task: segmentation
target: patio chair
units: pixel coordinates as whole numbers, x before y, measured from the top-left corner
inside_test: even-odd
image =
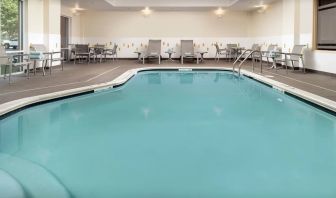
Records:
[[[91,54],[93,55],[94,61],[94,63],[99,56],[99,64],[100,62],[101,64],[104,57],[106,61],[105,50],[105,45],[103,44],[96,44],[92,49]]]
[[[117,51],[118,45],[116,44],[115,43],[112,49],[106,49],[104,55],[105,55],[105,59],[108,57],[106,56],[111,56],[113,61],[117,58]]]
[[[301,66],[299,64],[301,60],[303,73],[305,73],[305,67],[304,62],[303,51],[306,46],[307,45],[295,45],[290,53],[278,52],[277,53],[281,58],[275,58],[275,64],[280,63],[285,63],[286,73],[288,73],[287,69],[288,65],[287,66],[288,61],[291,62],[292,69],[294,72],[296,65],[297,67]],[[282,58],[282,54],[285,57],[283,58]],[[297,65],[295,64],[296,62],[297,64]]]
[[[236,44],[227,44],[226,53],[226,57],[230,59],[228,60],[235,59],[239,56],[239,52],[237,51],[238,45]]]
[[[220,59],[221,54],[222,55],[224,55],[227,59],[227,51],[226,53],[227,49],[221,49],[218,44],[219,43],[215,43],[216,50],[215,61],[216,59],[218,63]]]
[[[161,40],[149,40],[148,46],[146,54],[143,54],[142,57],[143,64],[145,64],[145,60],[146,58],[150,59],[152,58],[156,59],[157,58],[159,62],[160,65],[161,61]]]
[[[50,76],[52,71],[53,62],[59,62],[61,63],[62,71],[64,70],[64,51],[60,50],[60,51],[53,52],[49,52],[44,44],[31,44],[30,49],[31,50],[30,55],[32,61],[33,59],[34,63],[34,75],[36,72],[36,61],[42,61],[42,64],[43,74],[45,74],[45,72],[44,68],[48,65],[48,60],[49,62],[49,68]]]
[[[0,49],[0,66],[3,66],[4,68],[4,78],[6,78],[6,74],[8,74],[9,78],[9,83],[11,83],[11,78],[13,70],[13,69],[20,68],[18,69],[22,68],[22,70],[25,66],[27,70],[27,78],[29,79],[30,62],[29,58],[29,54],[18,54],[10,55],[10,56],[6,54],[5,48],[1,46]]]
[[[74,58],[74,64],[76,64],[76,61],[78,57],[79,59],[79,63],[81,63],[80,61],[85,58],[87,63],[90,63],[90,60],[92,56],[94,56],[95,55],[91,52],[88,44],[76,44],[73,50]]]
[[[251,50],[258,52],[261,52],[261,46],[258,44],[253,44],[251,48]],[[253,61],[257,61],[259,59],[260,61],[261,57],[261,53],[253,53],[252,55],[252,59]]]
[[[273,52],[279,47],[276,45],[270,44],[272,45],[269,45],[266,51],[262,51],[262,58],[266,58],[267,60],[267,65],[271,64],[270,63],[269,59],[274,57],[272,52]]]
[[[196,55],[194,51],[194,47],[193,40],[181,40],[181,64],[184,64],[184,59],[190,59],[194,60],[196,57],[197,63],[198,65],[198,56]]]

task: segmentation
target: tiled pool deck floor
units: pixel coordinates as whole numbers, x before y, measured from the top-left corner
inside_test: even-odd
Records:
[[[106,63],[96,64],[77,64],[75,65],[71,63],[65,64],[64,71],[61,71],[60,67],[55,67],[52,71],[52,76],[48,72],[44,77],[40,71],[35,76],[31,73],[31,78],[27,79],[25,75],[14,76],[11,84],[8,83],[8,79],[0,78],[0,104],[17,99],[37,95],[70,89],[110,81],[114,79],[126,71],[130,69],[142,67],[161,67],[165,66],[174,67],[181,67],[182,65],[177,61],[175,62],[163,61],[161,65],[155,64],[156,63],[142,65],[134,60],[118,60],[114,62],[110,61]],[[304,74],[300,71],[293,71],[289,70],[287,75],[283,69],[277,71],[268,69],[265,63],[262,75],[297,88],[301,89],[326,98],[336,101],[336,78],[335,76],[309,72]],[[192,66],[193,67],[225,67],[232,68],[232,62],[228,62],[224,60],[218,62],[211,60],[207,60],[199,65],[195,64],[183,64],[184,67]],[[247,63],[242,69],[252,71],[251,63]],[[259,64],[255,68],[256,73],[260,73],[260,67]]]

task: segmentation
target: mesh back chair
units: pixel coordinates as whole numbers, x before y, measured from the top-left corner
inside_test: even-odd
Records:
[[[29,78],[29,69],[30,64],[29,55],[27,54],[17,54],[9,56],[6,53],[5,48],[1,46],[0,49],[0,65],[2,68],[3,66],[5,71],[4,76],[5,79],[7,73],[9,77],[9,83],[11,83],[11,78],[13,70],[13,69],[18,68],[22,68],[22,70],[25,66],[27,70],[27,78]]]
[[[79,63],[81,59],[85,58],[87,63],[91,62],[90,61],[90,60],[92,53],[90,51],[89,45],[87,44],[76,44],[74,50],[74,64],[76,64],[76,59],[79,58]]]
[[[151,59],[152,58],[158,58],[159,64],[161,63],[161,40],[149,40],[148,46],[147,53],[143,55],[142,59],[143,61],[143,65],[145,62],[145,58]]]
[[[4,74],[4,78],[6,78],[7,71],[10,66],[11,62],[10,63],[10,58],[11,57],[7,56],[5,48],[7,47],[4,46],[0,46],[0,65],[1,69],[0,67],[1,71],[2,69],[3,68],[5,72]]]
[[[198,57],[195,55],[194,50],[194,45],[193,40],[181,40],[181,64],[184,64],[184,60],[185,58],[194,60],[196,58],[197,60],[197,64],[198,62]]]
[[[44,66],[45,68],[48,64],[48,60],[49,62],[49,71],[51,76],[51,74],[53,62],[59,62],[61,63],[62,71],[64,70],[64,59],[65,61],[64,55],[64,51],[48,52],[47,48],[42,44],[32,44],[30,48],[31,49],[31,53],[33,52],[37,52],[37,54],[35,55],[39,55],[40,52],[41,53],[40,56],[35,56],[35,57],[31,55],[31,57],[35,58],[34,61],[34,74],[36,71],[36,60],[38,60],[42,61],[42,66],[43,72],[44,74]],[[45,63],[43,66],[43,62]]]
[[[252,59],[253,61],[257,61],[257,59],[260,59],[261,61],[261,52],[260,54],[261,50],[261,46],[258,44],[253,44],[251,48],[251,50],[255,51],[257,52],[252,54]]]
[[[236,54],[238,57],[238,52],[236,52],[236,48],[238,48],[238,44],[227,44],[226,56],[230,59],[235,58]]]
[[[99,57],[99,62],[101,63],[103,59],[103,57],[104,57],[106,61],[106,58],[104,54],[105,54],[105,45],[103,44],[96,44],[92,49],[91,53],[92,53],[94,60],[95,62],[97,58],[98,60],[98,55]]]
[[[33,67],[34,71],[34,76],[36,73],[36,66],[37,62],[41,62],[42,67],[43,75],[45,75],[45,68],[47,65],[48,58],[45,54],[47,51],[45,46],[41,44],[31,44],[30,47],[30,58],[34,63]]]
[[[262,51],[262,58],[266,58],[267,60],[267,62],[268,66],[270,62],[269,61],[270,58],[274,58],[273,57],[272,51],[273,52],[277,49],[277,45],[270,44],[272,45],[269,45],[266,51]]]
[[[105,54],[105,60],[108,55],[111,56],[113,61],[117,58],[117,53],[118,45],[116,44],[115,43],[112,49],[106,49],[105,52],[104,56]]]
[[[287,70],[288,64],[287,66],[288,61],[291,62],[291,65],[294,72],[295,67],[299,67],[300,65],[300,60],[302,64],[303,71],[305,74],[305,67],[304,62],[303,51],[306,46],[307,45],[295,45],[290,53],[286,53],[278,52],[279,55],[284,55],[284,59],[280,58],[275,59],[276,63],[278,62],[283,63],[285,64],[286,72],[288,72]]]
[[[216,49],[215,61],[216,59],[218,63],[219,60],[221,55],[225,55],[226,59],[227,57],[226,49],[221,49],[218,44],[219,43],[215,43],[215,45],[214,45]]]

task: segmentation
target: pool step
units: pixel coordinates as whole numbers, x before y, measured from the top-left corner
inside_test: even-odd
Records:
[[[17,181],[15,185],[12,180],[13,186],[13,193],[11,197],[15,197],[16,193],[30,195],[27,197],[42,198],[70,198],[71,196],[68,190],[47,170],[41,166],[32,162],[19,158],[4,154],[0,154],[0,169],[4,170],[7,174],[11,176],[13,180]],[[8,189],[4,189],[0,188],[0,195],[4,193],[10,193]],[[7,176],[6,179],[10,180]],[[20,185],[21,189],[17,186]]]
[[[14,178],[6,172],[2,170],[0,170],[0,193],[1,197],[8,197],[23,198],[27,197],[23,188],[19,182]]]

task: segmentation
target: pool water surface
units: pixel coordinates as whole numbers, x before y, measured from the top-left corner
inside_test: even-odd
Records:
[[[332,115],[246,77],[236,78],[231,72],[211,71],[180,72],[176,71],[153,71],[139,73],[122,87],[40,105],[26,109],[0,120],[0,184],[6,183],[8,188],[0,188],[0,194],[10,194],[25,197],[85,197],[146,198],[155,197],[166,198],[224,198],[336,198],[336,117]]]

